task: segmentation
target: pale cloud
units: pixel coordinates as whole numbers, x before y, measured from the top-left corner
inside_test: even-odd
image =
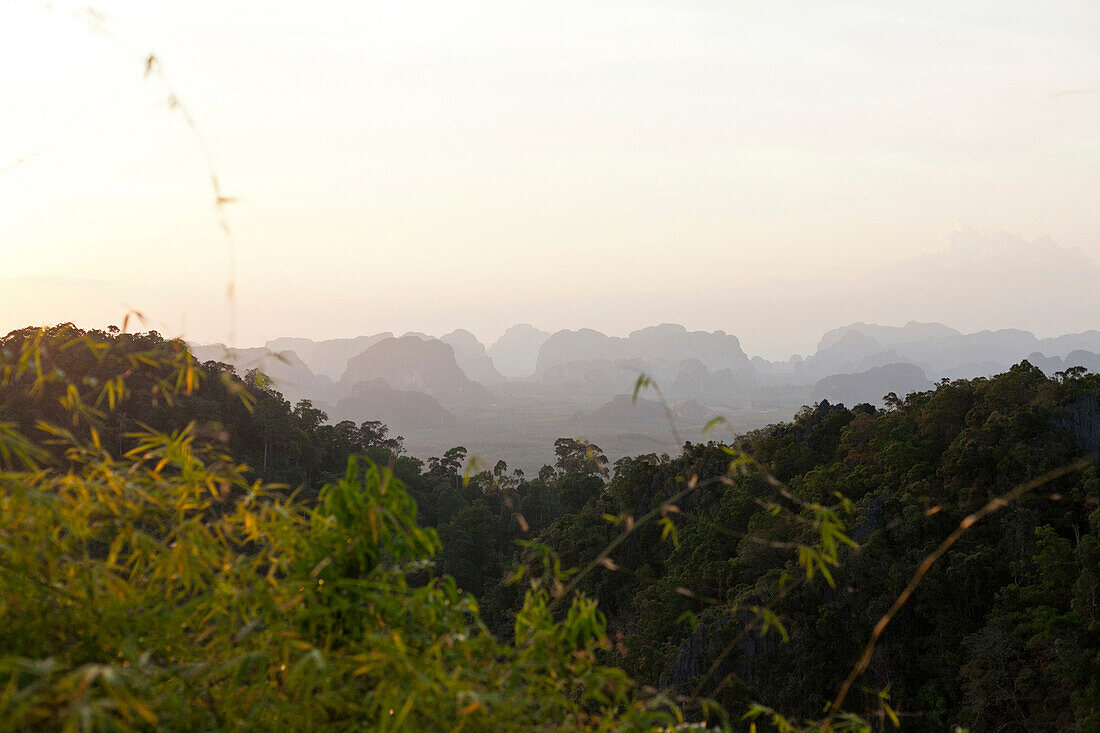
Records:
[[[1095,262],[1076,247],[1061,246],[1048,236],[1029,240],[1003,232],[984,234],[971,229],[964,229],[948,234],[948,245],[943,249],[881,269],[873,276],[895,282],[935,286],[947,281],[954,286],[962,284],[978,288],[993,286],[1000,289],[1014,288],[1039,289],[1048,292],[1050,288],[1067,287],[1083,284],[1094,285],[1100,280],[1100,272]]]
[[[1095,94],[1100,93],[1100,87],[1092,87],[1094,88],[1072,89],[1063,90],[1051,93],[1048,96],[1052,98],[1066,97]]]

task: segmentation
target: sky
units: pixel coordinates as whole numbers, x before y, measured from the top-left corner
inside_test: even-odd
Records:
[[[1100,164],[1100,3],[946,2],[483,2],[250,2],[94,0],[95,22],[75,3],[4,0],[0,13],[0,330],[68,321],[87,327],[119,324],[131,309],[166,335],[249,346],[277,336],[344,337],[381,331],[443,333],[461,326],[488,343],[519,321],[547,330],[588,327],[619,335],[660,321],[736,334],[747,352],[773,358],[811,352],[823,331],[852,322],[941,321],[965,331],[1016,326],[1045,336],[1099,327]],[[210,173],[234,201],[222,208],[232,237],[220,231]],[[156,55],[164,77],[143,75],[148,54]]]

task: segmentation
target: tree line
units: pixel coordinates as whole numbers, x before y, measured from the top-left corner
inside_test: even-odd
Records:
[[[458,723],[472,730],[540,725],[565,728],[660,727],[688,719],[708,725],[848,729],[1033,728],[1086,731],[1100,726],[1100,482],[1094,463],[1049,481],[968,530],[930,570],[882,635],[843,715],[821,721],[875,625],[944,536],[989,499],[1099,450],[1100,377],[1075,369],[1050,378],[1025,361],[993,379],[943,381],[932,391],[888,399],[886,409],[820,403],[787,422],[744,436],[685,443],[679,455],[639,455],[610,464],[597,446],[572,436],[555,441],[555,462],[530,477],[499,462],[481,467],[459,446],[425,462],[405,454],[402,440],[376,421],[336,423],[306,400],[291,406],[259,371],[237,376],[227,364],[194,362],[184,344],[152,333],[86,332],[67,326],[13,332],[0,341],[0,460],[3,508],[1,672],[9,685],[0,705],[28,728],[94,721],[92,728],[167,726],[227,727],[232,715],[255,725],[325,723],[412,729]]]

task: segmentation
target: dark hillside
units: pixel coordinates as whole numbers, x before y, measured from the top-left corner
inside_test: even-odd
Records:
[[[617,660],[642,682],[690,694],[724,649],[728,653],[703,688],[705,694],[724,679],[718,698],[732,710],[756,700],[804,717],[816,717],[834,694],[877,621],[920,563],[965,516],[1014,486],[1097,451],[1100,428],[1100,377],[1075,370],[1051,379],[1025,361],[993,379],[947,382],[880,409],[827,404],[804,409],[794,421],[749,434],[743,446],[803,501],[830,503],[837,491],[855,502],[846,526],[861,547],[841,553],[839,566],[831,571],[835,583],[801,583],[776,596],[777,571],[800,575],[781,548],[805,531],[767,510],[775,490],[751,471],[728,486],[706,480],[725,475],[731,459],[718,444],[687,445],[679,458],[645,456],[619,461],[609,486],[578,513],[561,517],[538,537],[558,550],[566,567],[581,565],[621,533],[604,516],[641,515],[683,489],[685,477],[698,476],[701,488],[677,502],[678,548],[663,540],[657,524],[640,527],[610,555],[616,570],[598,569],[580,585],[609,613],[609,629],[622,635]],[[970,529],[933,569],[882,638],[862,685],[888,690],[899,708],[920,713],[906,729],[944,729],[959,721],[980,730],[1004,730],[1044,721],[1044,729],[1089,730],[1100,724],[1100,479],[1094,466],[1050,482]],[[737,637],[747,605],[773,603],[791,638],[783,645],[777,632]],[[493,605],[508,602],[505,591],[486,599],[487,615],[504,629],[508,615]]]
[[[528,476],[500,461],[491,467],[477,464],[462,445],[424,461],[403,455],[402,441],[373,416],[334,424],[306,399],[292,406],[255,371],[240,379],[228,364],[196,363],[184,344],[152,333],[83,332],[66,325],[43,331],[27,328],[0,339],[0,475],[7,481],[0,500],[31,514],[53,504],[27,502],[26,481],[73,481],[109,496],[96,512],[115,512],[113,490],[142,502],[157,499],[97,481],[154,456],[147,441],[165,441],[183,466],[126,473],[159,486],[178,479],[218,506],[215,518],[244,510],[230,505],[264,481],[286,484],[263,489],[278,502],[297,489],[303,515],[272,514],[330,529],[325,495],[341,482],[344,502],[361,497],[344,476],[350,456],[363,455],[393,470],[395,503],[408,533],[433,528],[443,543],[400,571],[417,594],[443,584],[481,608],[465,616],[486,648],[503,649],[536,609],[546,625],[577,592],[599,604],[586,664],[597,658],[637,680],[632,696],[670,690],[696,720],[707,716],[697,696],[712,697],[734,715],[759,702],[804,720],[821,716],[882,616],[925,559],[967,516],[1023,483],[1072,466],[974,525],[931,568],[885,631],[844,709],[884,713],[885,690],[905,729],[1096,730],[1100,722],[1100,483],[1096,465],[1080,460],[1100,453],[1100,376],[1073,367],[1050,378],[1026,360],[994,378],[938,382],[934,389],[886,398],[886,408],[821,402],[783,423],[742,436],[739,449],[719,442],[685,444],[680,455],[643,454],[609,463],[599,445],[566,436],[554,441],[555,462]],[[211,470],[236,472],[225,484],[190,485],[189,452],[212,457]],[[76,564],[102,560],[117,537],[107,525],[92,524],[91,556],[65,555]],[[28,633],[54,634],[23,612],[10,649],[37,649]],[[59,547],[77,539],[56,531],[46,513],[44,524],[3,526],[4,533],[35,531]],[[360,407],[378,412],[412,410],[406,396],[379,381],[385,400]],[[236,655],[242,621],[223,628],[218,654]],[[325,553],[302,536],[298,551],[312,553],[303,573],[323,571]],[[424,347],[447,350],[441,374],[467,386],[446,343]],[[38,562],[10,542],[0,544],[0,561]],[[351,605],[323,622],[332,634],[356,634],[340,620]],[[91,618],[71,634],[94,638],[105,631]],[[447,418],[436,401],[419,393],[430,420]],[[36,607],[57,609],[52,595],[33,585]],[[35,475],[15,472],[26,455],[45,468]],[[625,396],[595,417],[611,419],[632,400]],[[259,537],[249,533],[236,552],[254,552]],[[77,494],[60,491],[56,495],[82,511]],[[654,401],[640,403],[657,420],[664,409]],[[375,519],[356,520],[355,531],[368,533]],[[72,658],[98,659],[98,646]],[[144,522],[123,512],[111,522]],[[525,563],[518,575],[510,574],[514,557]],[[200,709],[183,703],[170,716]],[[182,497],[181,512],[201,506]],[[187,610],[172,600],[163,613]],[[253,678],[248,689],[271,691]],[[116,604],[112,618],[130,619]]]

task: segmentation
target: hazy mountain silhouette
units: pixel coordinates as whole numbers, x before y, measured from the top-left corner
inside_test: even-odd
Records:
[[[484,345],[470,332],[463,329],[458,329],[441,337],[441,341],[451,346],[454,351],[456,362],[469,379],[485,384],[501,383],[505,378],[497,369],[493,361],[487,353]]]
[[[1092,283],[1100,273],[1096,264],[1077,248],[1060,245],[1047,235],[1030,241],[1005,232],[984,233],[964,228],[950,234],[944,249],[894,264],[879,271],[878,275],[891,280],[906,280],[939,283],[966,283],[968,287],[993,285],[1001,289],[1027,284],[1045,284],[1053,286],[1081,283]]]
[[[232,362],[241,374],[260,367],[291,402],[308,397],[334,419],[380,420],[405,434],[410,452],[425,457],[462,443],[476,453],[479,444],[506,445],[535,471],[557,436],[590,434],[629,453],[669,440],[664,411],[646,390],[636,406],[626,397],[642,372],[656,380],[682,428],[699,427],[714,414],[724,415],[739,432],[791,418],[801,406],[821,401],[883,405],[883,396],[929,389],[939,380],[995,375],[1026,359],[1050,374],[1078,365],[1100,371],[1100,330],[1040,339],[1028,331],[1009,329],[963,333],[944,324],[911,322],[898,326],[859,322],[824,332],[814,354],[777,362],[747,357],[735,336],[722,332],[692,332],[679,325],[662,324],[616,338],[591,329],[563,330],[551,335],[527,325],[512,326],[489,350],[470,332],[459,328],[439,339],[419,332],[395,338],[390,333],[317,342],[299,338],[274,339],[264,348],[226,350],[223,346],[192,346],[197,358]],[[338,383],[329,377],[339,365]]]
[[[574,414],[571,421],[584,427],[614,428],[647,426],[658,429],[668,429],[668,416],[663,405],[657,401],[627,394],[619,394],[590,413],[578,412]],[[675,421],[684,426],[697,426],[705,423],[715,416],[715,412],[694,400],[685,400],[668,405]]]
[[[1029,355],[1028,361],[1041,369],[1049,376],[1073,367],[1083,367],[1091,372],[1100,373],[1100,354],[1091,351],[1077,350],[1068,354],[1063,358],[1056,356],[1049,357],[1037,352]]]
[[[640,359],[578,359],[555,365],[540,373],[538,380],[542,384],[556,387],[573,394],[594,396],[606,398],[634,384],[640,375],[649,371],[652,365],[648,364]]]
[[[424,340],[414,335],[407,335],[400,338],[388,338],[380,341],[348,361],[346,370],[341,379],[341,386],[349,392],[355,383],[383,379],[396,390],[418,391],[431,395],[448,407],[488,406],[494,401],[490,392],[483,386],[469,379],[458,366],[453,347],[436,339]]]
[[[265,347],[241,348],[228,348],[220,344],[210,345],[189,344],[192,353],[198,362],[214,361],[231,364],[239,375],[243,376],[250,370],[257,369],[271,379],[277,389],[291,402],[304,398],[316,399],[321,395],[325,395],[334,383],[329,378],[315,375],[294,350],[275,352]]]
[[[1005,329],[964,334],[938,323],[911,323],[899,328],[861,322],[833,330],[824,335],[817,352],[794,369],[806,379],[813,377],[820,379],[833,374],[859,372],[889,363],[904,362],[919,366],[931,378],[968,378],[995,374],[1034,354],[1062,358],[1073,352],[1100,352],[1100,332],[1094,330],[1052,338],[1040,339],[1030,332],[1016,329]]]
[[[849,333],[853,331],[872,338],[879,344],[886,347],[931,339],[948,337],[961,335],[959,331],[939,323],[922,323],[911,321],[902,327],[884,326],[860,322],[826,332],[822,337],[817,347],[818,352],[833,346],[839,342]]]
[[[433,397],[422,392],[395,390],[382,378],[359,382],[353,385],[349,394],[337,402],[330,417],[335,421],[347,419],[358,423],[369,420],[381,420],[395,433],[412,430],[449,427],[455,424],[454,416]]]
[[[612,427],[628,426],[635,427],[645,424],[657,424],[667,419],[664,409],[659,402],[644,398],[632,399],[632,395],[622,394],[616,396],[590,413],[576,413],[572,421],[583,426]]]
[[[592,329],[564,330],[553,334],[540,348],[535,374],[543,374],[552,369],[571,362],[599,360],[613,361],[638,360],[645,365],[645,371],[659,378],[674,377],[681,361],[688,359],[697,359],[711,370],[727,368],[745,373],[750,370],[748,358],[743,351],[737,338],[722,331],[708,332],[699,331],[689,332],[682,326],[674,324],[663,324],[632,332],[627,338],[608,336]]]
[[[1081,333],[1064,335],[1059,337],[1039,339],[1040,351],[1045,354],[1067,358],[1076,352],[1085,352],[1100,353],[1100,331],[1090,330]]]
[[[668,387],[671,394],[699,397],[713,396],[731,393],[745,384],[743,370],[740,379],[732,369],[726,368],[712,371],[698,358],[683,359],[679,364],[675,377]]]
[[[874,337],[856,328],[852,328],[845,331],[829,344],[802,361],[795,370],[806,384],[829,375],[859,372],[888,363],[902,360],[895,349],[887,348]]]
[[[342,339],[333,339],[317,342],[304,338],[281,338],[269,341],[264,346],[276,353],[293,349],[314,374],[338,380],[347,368],[347,361],[381,340],[394,337],[390,331],[367,336]]]
[[[862,403],[867,403],[880,407],[884,406],[884,396],[892,392],[902,398],[911,393],[931,389],[933,385],[920,368],[911,364],[895,363],[873,368],[860,373],[832,375],[817,382],[812,391],[812,398],[815,403],[826,400],[834,404],[841,403],[850,406]]]
[[[519,324],[509,328],[487,351],[494,363],[496,369],[503,375],[509,378],[526,378],[532,376],[535,372],[540,347],[552,334],[537,329],[528,324]]]
[[[317,342],[302,338],[280,338],[268,342],[266,348],[228,350],[219,345],[192,345],[198,359],[230,360],[242,374],[250,368],[261,368],[289,397],[308,396],[317,401],[334,401],[348,394],[354,383],[383,377],[394,389],[421,391],[455,407],[493,399],[482,384],[502,385],[520,373],[530,380],[529,389],[514,383],[506,392],[514,395],[545,386],[547,395],[568,393],[610,399],[644,373],[655,378],[670,395],[703,399],[718,398],[753,388],[784,384],[814,386],[830,376],[864,374],[888,365],[909,364],[921,369],[928,379],[976,377],[997,373],[1026,358],[1057,371],[1076,361],[1087,367],[1100,349],[1100,329],[1042,339],[1027,331],[1012,329],[964,333],[943,324],[910,322],[901,327],[859,322],[825,332],[812,355],[779,363],[745,356],[737,338],[724,332],[690,332],[680,325],[666,324],[638,330],[625,337],[613,337],[591,329],[565,330],[549,335],[528,325],[513,326],[489,350],[469,331],[458,329],[439,338],[413,331],[396,340],[390,333]],[[339,364],[339,384],[330,380]]]

